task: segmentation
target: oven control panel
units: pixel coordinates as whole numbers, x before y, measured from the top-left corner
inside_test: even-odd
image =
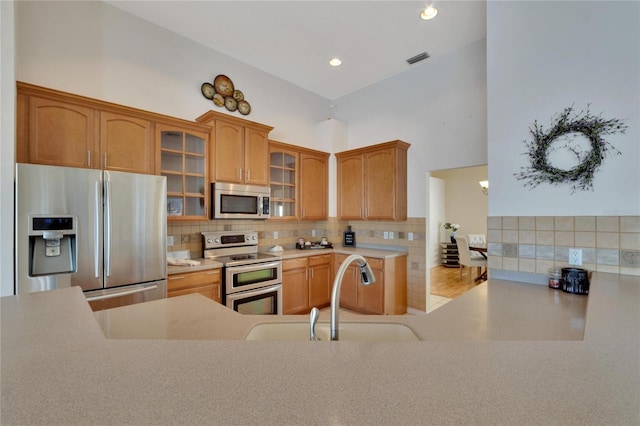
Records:
[[[214,231],[210,232],[202,232],[203,242],[203,249],[215,249],[231,247],[256,246],[258,245],[258,233],[255,231]]]

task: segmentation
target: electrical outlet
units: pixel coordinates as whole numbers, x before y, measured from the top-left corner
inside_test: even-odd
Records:
[[[412,232],[408,232],[407,235],[408,242],[409,241],[413,241],[414,237],[414,236]]]
[[[582,250],[580,249],[569,249],[569,258],[568,263],[571,265],[582,265]]]
[[[167,236],[167,246],[173,246],[174,244],[174,237],[172,236]]]
[[[316,231],[317,230],[313,229],[311,231],[311,236],[314,237],[316,236]]]
[[[389,231],[389,239],[394,239],[394,233],[393,231]]]
[[[278,231],[274,231],[273,233],[273,237],[274,239],[278,239]]]

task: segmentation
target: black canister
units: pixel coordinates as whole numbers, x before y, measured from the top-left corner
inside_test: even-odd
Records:
[[[352,231],[352,227],[349,225],[346,232],[344,232],[343,245],[345,247],[354,247],[356,242],[355,241],[355,232]]]
[[[569,293],[578,294],[589,294],[589,286],[588,271],[580,268],[562,268],[562,290]]]

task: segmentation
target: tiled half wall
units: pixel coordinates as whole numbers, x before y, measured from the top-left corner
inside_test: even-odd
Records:
[[[274,245],[280,245],[287,249],[293,249],[298,238],[314,241],[318,241],[324,236],[337,247],[341,246],[344,232],[349,224],[356,235],[356,245],[384,249],[404,251],[408,253],[407,264],[407,276],[408,308],[425,312],[426,302],[426,261],[425,218],[410,218],[405,222],[340,221],[336,219],[315,222],[299,221],[283,221],[223,220],[200,222],[168,222],[168,236],[173,236],[174,244],[168,247],[168,251],[189,250],[192,258],[202,257],[202,241],[201,232],[208,231],[243,230],[254,230],[259,232],[260,250],[265,251]]]
[[[582,251],[582,268],[589,270],[640,276],[640,216],[512,216],[500,217],[488,217],[488,264],[490,276],[502,278],[506,273],[515,278],[519,275],[522,281],[544,283],[551,268],[568,267],[569,249],[576,248]]]

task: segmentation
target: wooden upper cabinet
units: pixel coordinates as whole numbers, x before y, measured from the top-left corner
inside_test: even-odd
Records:
[[[396,160],[397,154],[396,149],[391,148],[387,149],[383,149],[364,154],[365,172],[365,186],[366,190],[365,205],[365,210],[368,220],[376,220],[397,219],[396,211],[400,210],[404,208],[404,218],[400,214],[400,219],[406,220],[406,196],[404,198],[405,202],[403,206],[396,205],[397,196],[397,192],[401,191],[398,177]],[[405,169],[405,177],[404,182],[406,182],[406,166]],[[404,184],[406,194],[406,183],[405,186]]]
[[[220,120],[215,120],[215,136],[211,139],[216,142],[210,152],[214,152],[215,162],[211,175],[217,183],[219,181],[234,183],[243,183],[244,153],[244,127],[240,125]]]
[[[323,152],[275,141],[269,141],[270,165],[271,209],[271,218],[289,220],[295,219],[312,220],[326,220],[328,216],[328,159],[330,154]]]
[[[360,220],[365,218],[364,211],[364,157],[360,154],[347,155],[339,157],[336,153],[338,159],[337,163],[338,201],[338,217],[343,220]]]
[[[18,111],[26,112],[27,117],[18,115],[18,144],[23,146],[17,149],[19,162],[89,168],[99,167],[96,149],[95,120],[93,109],[64,102],[34,96],[18,98]],[[21,101],[27,105],[20,105]],[[24,122],[24,127],[19,124]]]
[[[257,129],[252,127],[247,127],[245,130],[245,183],[252,185],[269,185],[269,156],[268,133],[261,129]]]
[[[188,126],[177,123],[157,123],[156,128],[157,137],[159,148],[159,163],[158,167],[160,174],[167,177],[167,217],[169,221],[182,220],[209,220],[209,181],[207,173],[207,155],[209,131],[208,127],[195,124]]]
[[[325,153],[312,154],[307,152],[300,153],[300,189],[301,211],[301,219],[314,220],[325,220],[328,216],[328,160],[329,154]]]
[[[209,164],[209,173],[213,180],[217,182],[239,183],[243,184],[269,186],[269,158],[268,135],[272,128],[268,126],[213,111],[209,111],[196,119],[198,123],[209,125],[212,129],[209,142],[210,146],[209,152],[211,156]]]
[[[292,147],[271,140],[269,144],[270,162],[270,205],[271,219],[286,220],[296,220],[299,216],[298,209],[299,211],[299,153]]]
[[[100,147],[102,168],[108,170],[147,174],[153,174],[155,170],[155,149],[153,129],[151,121],[109,112],[100,112]]]
[[[338,198],[338,213],[339,219],[382,220],[403,221],[407,219],[407,152],[410,144],[398,140],[336,154],[337,162]]]
[[[88,168],[147,174],[160,174],[160,150],[155,128],[159,122],[179,128],[193,129],[204,134],[206,140],[212,128],[197,123],[69,93],[17,81],[17,120],[16,157],[18,162]]]

